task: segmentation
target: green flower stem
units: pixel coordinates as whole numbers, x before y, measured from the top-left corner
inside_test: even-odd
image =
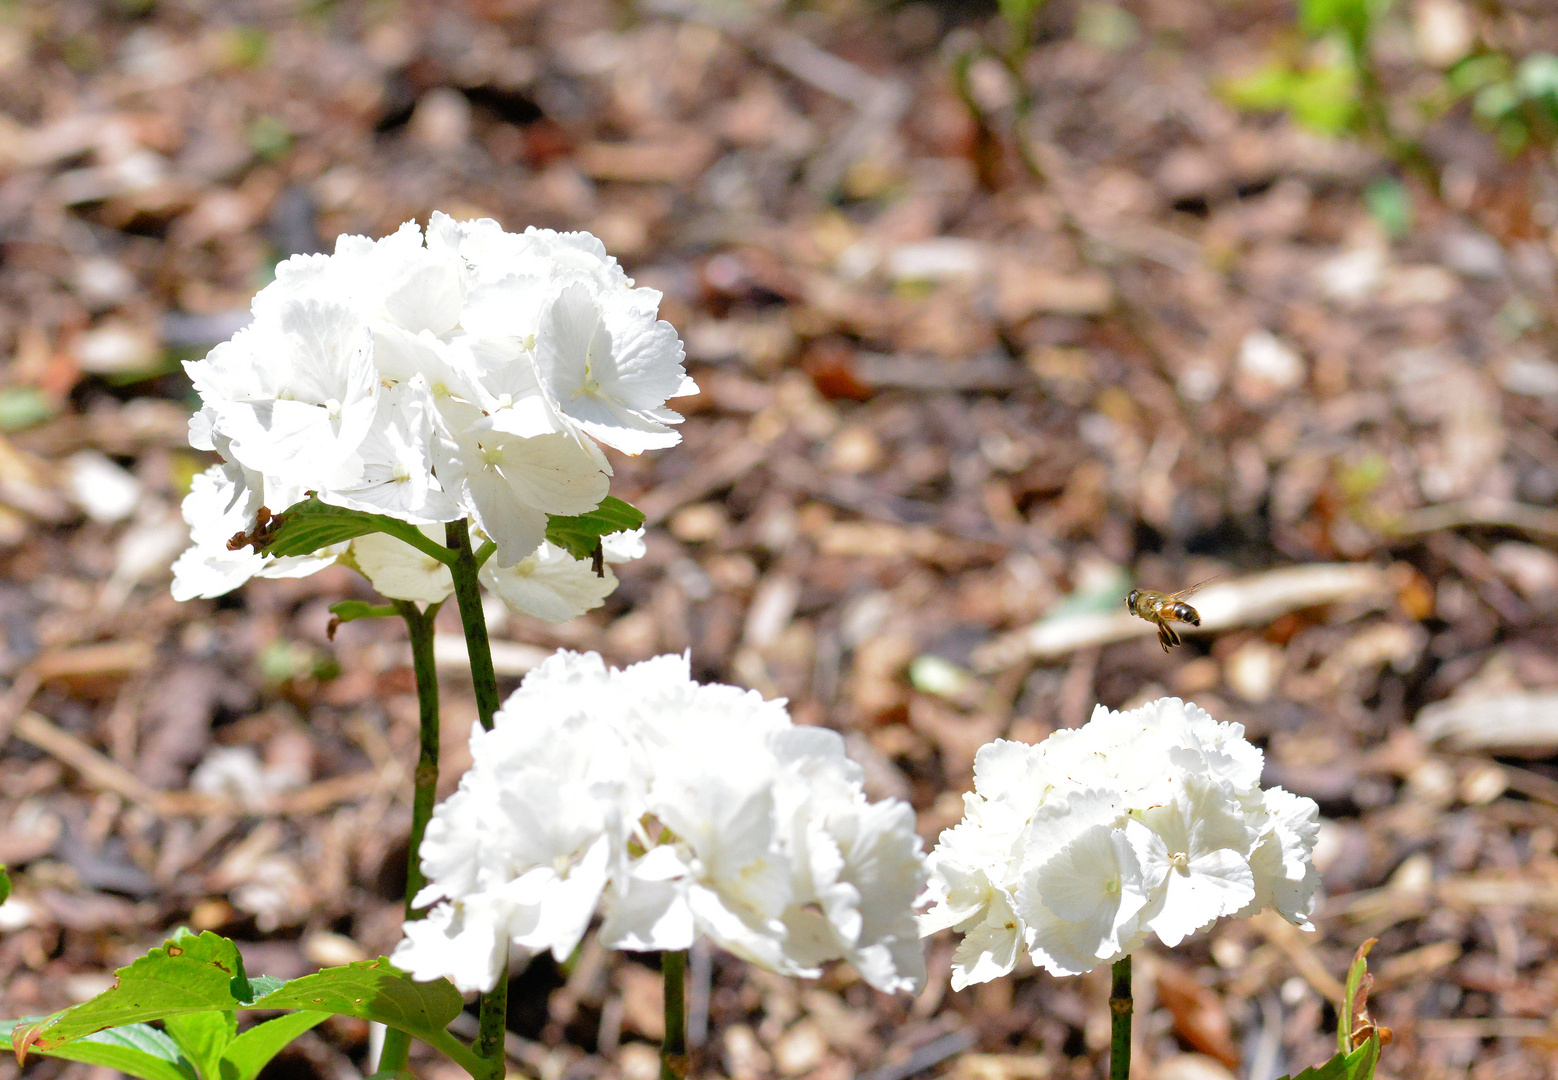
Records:
[[[499,703],[496,679],[478,581],[479,563],[471,547],[468,522],[461,520],[446,524],[446,539],[455,593],[467,647],[479,719],[483,729],[492,730]],[[508,975],[506,963],[493,989],[480,997],[478,1036],[473,1049],[486,1065],[492,1078],[499,1080],[505,1075],[504,1040],[506,1028]]]
[[[1114,962],[1112,969],[1111,993],[1109,1003],[1111,1015],[1111,1041],[1110,1080],[1128,1080],[1130,1067],[1132,1014],[1133,1004],[1132,995],[1131,956],[1127,955]]]
[[[499,1057],[495,1072],[492,1063],[476,1055],[472,1050],[446,1031],[438,1032],[438,1038],[429,1041],[429,1045],[443,1053],[471,1075],[477,1078],[489,1077],[493,1080],[501,1080],[505,1074],[503,1058]],[[384,1073],[382,1064],[379,1072]]]
[[[668,951],[660,953],[664,987],[664,1032],[661,1050],[660,1080],[686,1080],[689,1073],[689,1061],[686,1039],[686,1017],[685,974],[688,955],[686,951]]]
[[[439,735],[440,729],[439,692],[434,654],[434,620],[441,604],[430,605],[425,611],[410,601],[398,600],[392,605],[406,623],[412,654],[419,708],[419,758],[415,773],[412,818],[406,869],[405,912],[407,920],[420,917],[413,907],[413,899],[427,883],[420,866],[420,846],[435,803],[439,766]],[[380,1072],[400,1072],[408,1067],[411,1036],[392,1027],[386,1031],[378,1065]]]
[[[396,601],[395,606],[406,623],[412,650],[414,674],[419,705],[419,758],[415,774],[412,824],[409,840],[405,910],[408,919],[420,917],[413,909],[413,899],[427,883],[420,866],[420,847],[435,804],[439,769],[440,733],[440,703],[434,651],[434,620],[441,604],[432,604],[424,612],[410,601]]]
[[[480,593],[478,577],[479,564],[471,547],[467,522],[460,520],[446,525],[447,546],[453,557],[451,568],[455,593],[467,646],[478,711],[478,717],[484,729],[492,730],[493,717],[499,706],[497,685]]]

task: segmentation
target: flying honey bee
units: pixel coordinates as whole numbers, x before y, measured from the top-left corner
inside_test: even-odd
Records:
[[[1165,652],[1182,643],[1180,636],[1169,623],[1176,622],[1197,626],[1201,624],[1200,612],[1184,601],[1212,579],[1208,579],[1181,591],[1167,594],[1141,589],[1133,589],[1126,598],[1127,608],[1131,614],[1156,625],[1160,644]]]

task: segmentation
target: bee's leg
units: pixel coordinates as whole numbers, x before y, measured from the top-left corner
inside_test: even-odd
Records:
[[[1166,654],[1172,647],[1180,644],[1180,638],[1174,629],[1165,623],[1159,623],[1159,635],[1160,644]]]

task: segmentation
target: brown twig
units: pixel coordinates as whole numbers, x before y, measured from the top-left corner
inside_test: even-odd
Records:
[[[399,770],[362,772],[327,779],[311,785],[250,802],[192,792],[171,792],[152,788],[135,775],[36,712],[24,710],[13,719],[10,732],[75,770],[91,788],[116,794],[165,818],[184,815],[211,816],[309,817],[333,806],[399,784]]]

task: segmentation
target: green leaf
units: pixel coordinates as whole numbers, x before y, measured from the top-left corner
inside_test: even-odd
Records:
[[[1356,60],[1362,62],[1369,48],[1373,28],[1391,5],[1391,0],[1299,0],[1299,21],[1302,28],[1314,37],[1339,30],[1346,38]]]
[[[253,1007],[271,1009],[298,1009],[331,1012],[383,1023],[431,1042],[464,1007],[460,993],[447,981],[416,982],[382,958],[322,970],[288,982],[280,989],[253,1002]]]
[[[380,1022],[407,1033],[441,1051],[473,1075],[484,1075],[491,1069],[468,1048],[444,1030],[463,1007],[462,995],[445,979],[417,983],[384,958],[325,969],[289,982],[284,987],[253,1002],[255,1008],[318,1010]]]
[[[1287,63],[1274,61],[1250,73],[1225,80],[1219,86],[1220,94],[1232,104],[1240,108],[1253,111],[1269,111],[1287,108],[1291,100],[1295,73]]]
[[[372,532],[382,531],[381,520],[390,520],[381,516],[329,505],[311,496],[274,517],[262,537],[264,553],[279,557],[308,555],[320,549],[347,541]]]
[[[249,981],[253,997],[257,999],[273,992],[286,984],[286,980],[271,976],[250,976]]]
[[[52,1016],[17,1022],[6,1044],[47,1054],[64,1045],[77,1049],[97,1032],[158,1019],[167,1021],[171,1034],[156,1033],[178,1052],[177,1039],[202,1063],[198,1067],[180,1051],[177,1058],[185,1072],[147,1072],[115,1065],[150,1080],[194,1080],[198,1070],[201,1080],[250,1080],[283,1045],[330,1013],[354,1016],[401,1029],[445,1053],[473,1075],[483,1073],[483,1062],[444,1029],[463,1007],[462,995],[446,980],[417,983],[382,958],[324,970],[286,983],[267,977],[247,978],[235,944],[215,934],[181,931],[159,948],[116,972],[116,986],[95,998]],[[250,1008],[305,1011],[258,1027],[232,1039],[232,1011]],[[207,1015],[180,1021],[191,1013]]]
[[[33,1050],[44,1056],[108,1067],[145,1080],[199,1080],[193,1064],[182,1054],[174,1040],[164,1032],[143,1024],[137,1023],[94,1033],[55,1048]],[[26,1018],[15,1021],[0,1021],[0,1050],[12,1050],[10,1033],[14,1028],[42,1018]]]
[[[398,613],[394,605],[376,605],[360,600],[343,600],[329,606],[328,610],[337,622],[344,623],[366,618],[375,618],[392,617]]]
[[[167,1017],[164,1022],[167,1033],[174,1039],[204,1080],[221,1080],[220,1062],[225,1051],[237,1034],[236,1013],[224,1011],[202,1011]]]
[[[1497,120],[1515,111],[1522,103],[1522,96],[1516,84],[1512,82],[1497,82],[1488,85],[1477,91],[1473,99],[1473,111],[1482,120]]]
[[[377,618],[390,617],[400,613],[395,604],[375,605],[359,600],[344,600],[328,606],[332,617],[327,625],[327,638],[333,642],[338,628],[341,624],[367,618]]]
[[[1349,1054],[1339,1053],[1322,1065],[1308,1068],[1295,1076],[1287,1076],[1281,1080],[1372,1080],[1379,1054],[1379,1043],[1377,1038],[1372,1038]]]
[[[1508,58],[1501,53],[1487,53],[1470,57],[1453,66],[1446,75],[1452,91],[1459,96],[1466,96],[1495,83],[1508,81],[1512,75]]]
[[[268,554],[277,557],[305,555],[374,532],[382,532],[400,539],[440,562],[449,564],[453,557],[446,548],[431,540],[417,528],[401,520],[384,515],[371,514],[326,504],[311,493],[306,499],[261,523],[243,539]]]
[[[624,501],[608,495],[596,509],[585,514],[572,517],[549,516],[546,534],[547,539],[566,550],[577,559],[590,559],[595,552],[599,538],[616,532],[638,529],[646,518],[641,511]]]
[[[264,1067],[293,1039],[325,1020],[330,1013],[304,1010],[290,1013],[259,1024],[237,1036],[225,1049],[220,1064],[219,1080],[253,1080]]]
[[[1290,106],[1297,121],[1309,129],[1323,134],[1338,135],[1354,129],[1361,118],[1359,84],[1356,70],[1351,64],[1339,63],[1309,69],[1296,75],[1291,91]]]
[[[3,904],[9,898],[12,888],[12,884],[9,876],[5,864],[0,864],[0,904]]]
[[[106,1028],[212,1010],[224,1012],[250,1006],[256,995],[244,971],[242,960],[234,943],[209,931],[196,935],[185,929],[159,947],[117,971],[115,985],[100,995],[25,1027],[18,1027],[11,1037],[24,1053],[33,1047],[43,1051]]]
[[[1219,89],[1225,100],[1240,108],[1255,111],[1290,110],[1301,125],[1324,134],[1342,134],[1355,128],[1361,118],[1357,71],[1351,64],[1339,63],[1301,69],[1276,61],[1247,75],[1224,82]]]
[[[1378,939],[1370,938],[1360,945],[1350,966],[1344,985],[1344,996],[1339,1008],[1337,1038],[1339,1052],[1347,1053],[1355,1050],[1352,1039],[1354,1027],[1366,1005],[1369,982],[1367,971],[1367,956]]]

